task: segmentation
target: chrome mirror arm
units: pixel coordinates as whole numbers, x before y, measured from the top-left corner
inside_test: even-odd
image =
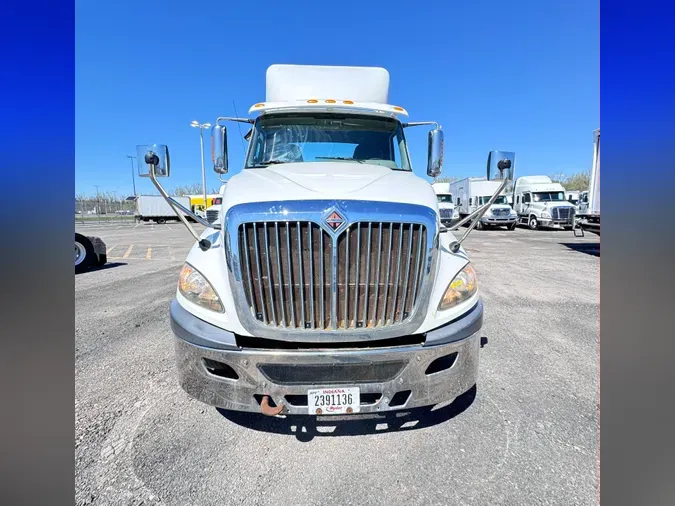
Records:
[[[200,248],[204,251],[208,250],[211,246],[211,242],[205,239],[201,239],[199,235],[188,222],[184,215],[179,212],[180,210],[206,227],[220,230],[221,228],[219,224],[210,224],[205,220],[198,216],[169,196],[165,190],[157,180],[155,174],[155,164],[149,164],[149,177],[153,184],[173,209],[175,213],[183,223],[194,238],[199,244]]]
[[[489,200],[487,204],[478,209],[466,217],[449,229],[452,231],[456,230],[462,225],[468,221],[473,220],[466,231],[459,240],[453,241],[450,245],[450,249],[453,253],[457,253],[462,243],[474,228],[506,186],[508,182],[508,179],[504,179],[502,183]]]

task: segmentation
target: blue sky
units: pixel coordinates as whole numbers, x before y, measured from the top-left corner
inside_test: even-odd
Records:
[[[76,82],[75,193],[94,194],[96,190],[132,194],[130,159],[137,144],[162,143],[170,145],[173,176],[166,182],[166,187],[201,182],[199,132],[188,124],[193,120],[212,123],[219,115],[234,115],[233,100],[241,117],[251,105],[265,99],[265,70],[273,63],[384,66],[391,75],[390,102],[407,108],[411,119],[440,121],[445,132],[444,176],[483,176],[489,150],[516,151],[517,159],[516,175],[566,173],[589,169],[592,159],[592,130],[599,127],[599,7],[592,2],[573,0],[562,2],[520,1],[456,1],[433,4],[422,2],[361,2],[344,1],[334,4],[314,2],[136,1],[98,2],[76,1]],[[406,132],[415,173],[425,176],[427,130],[421,127]],[[244,152],[235,123],[229,126],[230,176],[241,170]],[[220,185],[210,167],[208,134],[205,130],[207,178],[208,189]],[[150,181],[136,177],[137,193],[152,193]]]

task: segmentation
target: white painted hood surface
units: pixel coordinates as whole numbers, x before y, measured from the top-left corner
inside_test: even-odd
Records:
[[[274,165],[259,169],[246,169],[229,179],[224,191],[225,214],[229,208],[241,203],[292,200],[317,200],[321,199],[344,200],[366,200],[424,205],[437,211],[436,195],[429,183],[410,172],[393,170],[377,165],[342,162],[304,162]]]

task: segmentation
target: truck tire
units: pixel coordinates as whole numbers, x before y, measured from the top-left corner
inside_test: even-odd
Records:
[[[107,262],[107,255],[105,254],[101,255],[99,255],[96,264],[99,268],[100,267],[104,266]]]
[[[159,218],[154,221],[158,224],[164,224],[166,223],[166,219],[164,218]]]
[[[507,229],[511,231],[516,230],[518,223],[517,221],[512,224],[507,226]]]
[[[88,238],[80,234],[76,233],[75,236],[75,272],[80,273],[85,271],[95,263],[96,257],[93,246]]]
[[[483,230],[486,228],[480,220],[476,223],[475,229],[478,230]]]
[[[539,224],[537,219],[536,216],[533,215],[529,217],[528,223],[528,227],[532,230],[536,230],[539,228]]]

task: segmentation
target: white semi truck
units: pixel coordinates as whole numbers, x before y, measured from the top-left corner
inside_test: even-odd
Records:
[[[593,132],[594,139],[594,143],[593,163],[591,171],[589,190],[581,195],[579,206],[579,210],[577,226],[583,231],[589,231],[600,236],[600,130],[598,129]]]
[[[451,191],[455,198],[455,203],[460,220],[475,212],[489,201],[494,193],[501,185],[501,181],[478,177],[470,177],[451,183]],[[517,215],[508,202],[506,193],[501,193],[482,217],[476,224],[476,228],[480,229],[503,226],[510,230],[515,230],[517,223]]]
[[[451,226],[459,220],[459,215],[456,209],[450,189],[450,183],[442,182],[444,183],[434,183],[432,185],[437,197],[440,220],[442,224]]]
[[[575,206],[566,200],[564,187],[558,183],[554,183],[548,176],[524,176],[516,179],[513,192],[513,207],[517,214],[520,223],[527,224],[530,229],[534,230],[544,227],[563,228],[571,230],[575,223]]]
[[[179,275],[177,291],[170,312],[180,384],[188,394],[212,406],[268,414],[340,414],[379,412],[443,403],[475,392],[483,314],[476,273],[461,243],[471,228],[458,241],[449,228],[441,227],[436,194],[430,184],[413,173],[405,138],[406,129],[422,125],[436,125],[429,133],[427,176],[440,176],[443,151],[443,132],[435,122],[405,122],[406,109],[388,103],[389,75],[384,68],[274,65],[267,70],[267,99],[250,107],[253,118],[217,118],[211,134],[214,169],[221,176],[228,171],[226,120],[249,123],[253,128],[243,168],[222,187],[222,208],[214,224],[202,219],[207,228],[200,236],[184,217],[180,218],[196,240]],[[162,145],[138,146],[139,160],[158,190],[177,211],[186,210],[166,193],[157,178],[170,174],[168,148]]]

